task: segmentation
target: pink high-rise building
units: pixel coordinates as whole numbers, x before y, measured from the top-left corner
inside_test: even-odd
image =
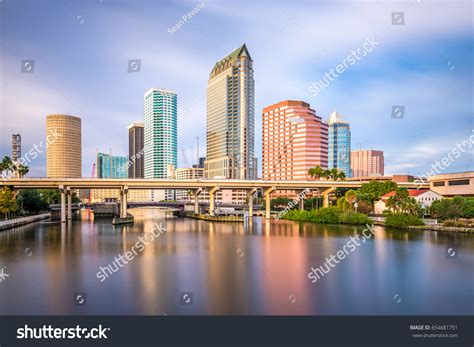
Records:
[[[351,152],[351,169],[353,177],[361,177],[380,176],[384,176],[384,158],[383,151],[375,150],[357,150]]]
[[[328,127],[308,104],[302,101],[287,100],[267,107],[263,109],[262,126],[263,133],[262,144],[262,179],[267,180],[305,180],[310,178],[308,171],[311,167],[319,166],[327,169],[328,159]]]

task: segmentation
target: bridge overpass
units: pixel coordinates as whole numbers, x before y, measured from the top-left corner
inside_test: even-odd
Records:
[[[115,179],[93,178],[7,178],[0,185],[8,186],[14,189],[59,189],[61,193],[61,221],[72,218],[71,201],[71,191],[77,189],[120,189],[121,205],[120,217],[127,217],[127,199],[128,191],[134,189],[181,189],[190,190],[194,196],[196,214],[199,209],[199,195],[206,190],[209,195],[209,211],[212,216],[215,209],[215,198],[218,191],[227,189],[247,191],[249,216],[253,216],[253,196],[257,190],[262,190],[266,203],[266,218],[270,218],[270,196],[272,192],[279,190],[293,190],[299,192],[307,189],[318,192],[323,198],[323,206],[328,206],[329,201],[328,194],[338,188],[360,188],[364,181],[339,181],[321,180],[289,181],[247,180],[211,180],[205,179],[187,180],[165,179]],[[409,182],[399,182],[398,185],[410,189],[429,188],[429,183]],[[300,200],[300,209],[304,204]]]

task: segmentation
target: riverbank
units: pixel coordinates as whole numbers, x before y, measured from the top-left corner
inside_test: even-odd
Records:
[[[426,225],[422,226],[409,226],[408,229],[411,230],[424,230],[435,231],[446,232],[463,233],[467,233],[474,234],[474,228],[456,227],[449,227],[441,225]]]
[[[24,225],[32,223],[49,218],[50,218],[50,212],[46,213],[30,216],[23,217],[0,221],[0,231],[10,229]]]

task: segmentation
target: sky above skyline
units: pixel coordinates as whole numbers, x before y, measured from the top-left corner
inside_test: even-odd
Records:
[[[209,74],[215,62],[245,42],[254,62],[255,94],[255,146],[261,173],[261,114],[264,107],[286,99],[302,100],[309,103],[325,121],[335,109],[351,124],[353,149],[376,149],[385,151],[386,173],[426,174],[432,165],[473,134],[473,38],[472,1],[435,2],[422,0],[401,2],[321,1],[160,1],[76,0],[52,1],[3,0],[0,4],[1,23],[0,48],[0,156],[11,155],[11,134],[20,132],[24,153],[45,138],[46,115],[57,113],[76,115],[82,118],[83,177],[90,177],[96,151],[121,155],[128,155],[127,124],[143,121],[143,94],[151,87],[173,89],[178,94],[178,167],[189,167],[196,162],[196,137],[199,137],[200,156],[205,156],[206,140],[206,91]],[[317,95],[309,91],[311,83],[321,79],[369,39],[378,42],[372,51],[352,64]],[[474,170],[474,148],[468,148],[448,166],[446,172]],[[45,152],[29,164],[31,177],[45,176]],[[199,4],[201,8],[172,34],[170,29]],[[140,72],[127,73],[129,59],[141,59]],[[392,12],[404,12],[405,25],[392,25]],[[404,105],[404,119],[392,119],[393,105]],[[21,73],[22,60],[34,60],[34,72]]]

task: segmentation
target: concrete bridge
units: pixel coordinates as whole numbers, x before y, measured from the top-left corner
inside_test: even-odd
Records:
[[[128,191],[132,189],[167,189],[172,190],[179,189],[190,190],[194,197],[196,214],[199,210],[199,195],[205,191],[209,194],[209,214],[214,215],[216,193],[220,190],[230,189],[247,191],[248,197],[248,216],[253,217],[253,197],[257,190],[262,190],[266,203],[265,217],[270,219],[270,195],[277,190],[290,190],[301,192],[307,189],[315,191],[323,197],[323,206],[328,206],[329,202],[328,195],[337,188],[360,188],[364,181],[332,181],[328,180],[284,181],[249,180],[210,180],[206,179],[188,180],[164,179],[118,179],[84,178],[10,178],[4,180],[0,185],[8,186],[14,189],[59,189],[61,194],[61,221],[72,218],[71,191],[77,189],[120,189],[121,208],[120,213],[121,218],[127,216],[127,201]],[[411,189],[430,188],[428,183],[422,184],[415,182],[397,182],[399,186]],[[303,209],[303,200],[299,200],[299,208]]]

